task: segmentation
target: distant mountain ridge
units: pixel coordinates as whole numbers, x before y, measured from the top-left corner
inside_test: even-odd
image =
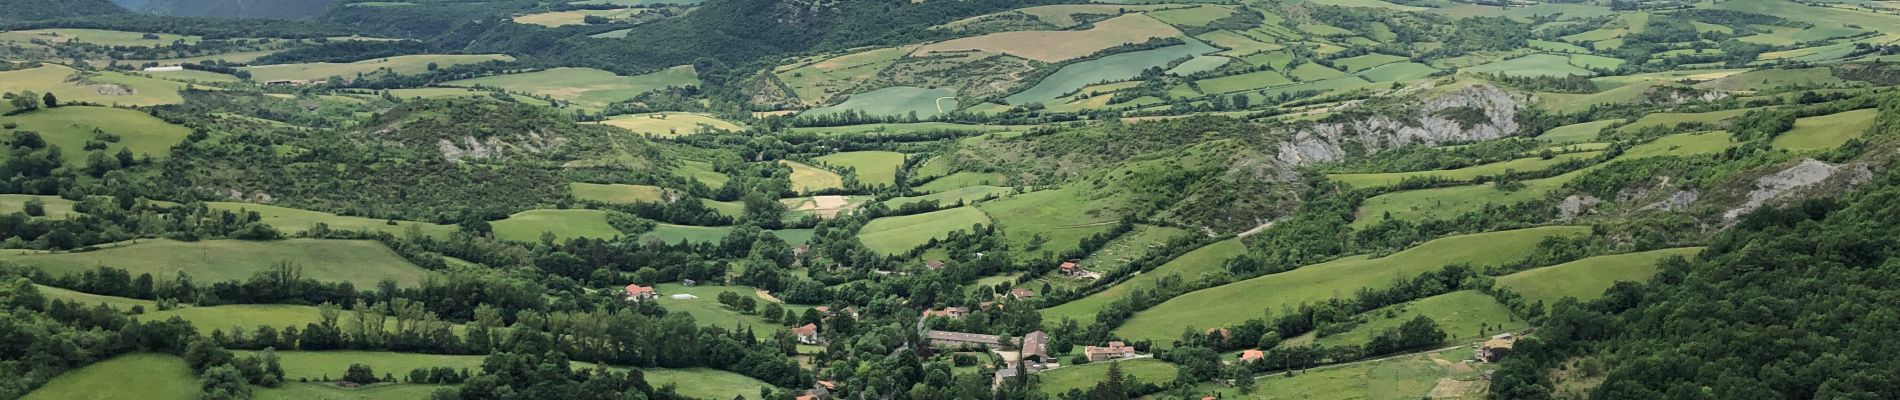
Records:
[[[111,0],[124,9],[145,13],[172,16],[199,17],[289,19],[310,19],[319,15],[336,2],[336,0]]]
[[[28,21],[68,17],[125,13],[126,10],[107,0],[0,0],[0,17],[0,21]]]

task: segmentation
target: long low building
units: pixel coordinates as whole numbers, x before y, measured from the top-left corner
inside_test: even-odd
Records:
[[[998,348],[1002,346],[1001,337],[994,335],[931,330],[927,332],[926,336],[932,347],[950,349],[970,347]]]

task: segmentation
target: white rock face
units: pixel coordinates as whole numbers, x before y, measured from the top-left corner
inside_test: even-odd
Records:
[[[1813,159],[1805,159],[1796,165],[1758,179],[1748,195],[1748,200],[1740,206],[1724,213],[1724,220],[1732,222],[1741,215],[1759,208],[1768,202],[1791,192],[1818,184],[1843,173],[1846,185],[1858,185],[1871,179],[1872,173],[1864,167],[1852,168],[1843,168]]]
[[[1370,152],[1417,144],[1434,145],[1441,143],[1492,140],[1517,134],[1519,127],[1515,120],[1518,103],[1510,94],[1493,86],[1479,85],[1466,88],[1455,93],[1428,100],[1419,106],[1417,117],[1377,115],[1356,121],[1315,125],[1294,134],[1292,140],[1279,144],[1278,160],[1292,166],[1339,161],[1347,157],[1346,144],[1356,143]],[[1474,108],[1482,111],[1488,122],[1467,127],[1454,120],[1438,115],[1438,111],[1462,107]]]

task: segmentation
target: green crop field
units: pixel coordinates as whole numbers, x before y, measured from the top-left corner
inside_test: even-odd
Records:
[[[642,236],[643,240],[657,239],[669,243],[677,243],[683,240],[695,243],[701,243],[716,242],[722,239],[731,231],[732,227],[709,227],[663,224],[657,224],[654,230]],[[812,233],[811,229],[787,229],[783,230],[770,231],[783,240],[794,245],[804,244],[810,240]]]
[[[1103,290],[1072,301],[1042,310],[1043,319],[1054,322],[1064,319],[1073,319],[1084,324],[1093,323],[1095,314],[1112,302],[1125,297],[1139,288],[1150,288],[1163,277],[1178,276],[1187,281],[1193,281],[1206,274],[1224,272],[1226,261],[1246,253],[1246,248],[1240,239],[1236,238],[1213,243],[1188,252],[1152,270],[1128,278]]]
[[[887,255],[903,253],[926,243],[932,238],[941,239],[955,231],[967,231],[975,225],[987,225],[992,222],[985,213],[973,207],[960,207],[951,209],[913,215],[879,218],[866,223],[856,236],[867,248]]]
[[[1086,237],[1108,231],[1118,219],[1109,213],[1091,213],[1090,208],[1099,206],[1076,197],[1078,190],[1072,187],[1019,194],[1002,200],[981,203],[977,207],[989,215],[1005,232],[1004,239],[1012,248],[1025,249],[1033,237],[1039,235],[1047,241],[1040,251],[1046,251],[1052,254],[1074,248]],[[1024,251],[1020,253],[1033,253],[1036,251]]]
[[[513,92],[524,92],[597,107],[618,101],[628,100],[640,94],[669,87],[697,86],[699,82],[695,69],[689,65],[674,67],[644,75],[622,76],[606,71],[588,68],[556,68],[534,72],[493,76],[447,82],[451,86],[479,86],[496,87]]]
[[[1086,391],[1104,378],[1111,364],[1118,363],[1127,381],[1135,381],[1160,385],[1165,385],[1176,377],[1178,368],[1174,365],[1157,359],[1138,359],[1115,362],[1097,362],[1079,365],[1070,365],[1036,374],[1041,380],[1040,390],[1047,395],[1054,397],[1066,392],[1077,389]]]
[[[1047,102],[1094,84],[1106,81],[1118,81],[1136,78],[1144,69],[1166,66],[1170,61],[1211,52],[1219,50],[1198,40],[1188,39],[1186,44],[1154,49],[1117,54],[1068,65],[1029,88],[1004,98],[1009,104],[1018,105]]]
[[[1670,155],[1683,156],[1714,153],[1718,153],[1739,144],[1727,132],[1717,131],[1669,135],[1644,144],[1633,147],[1626,151],[1619,159],[1635,159],[1649,157]]]
[[[44,201],[45,218],[64,219],[70,218],[81,214],[74,211],[73,207],[77,202],[60,198],[56,196],[46,196],[7,194],[0,196],[0,213],[10,214],[16,212],[24,212],[26,202],[35,199]]]
[[[1658,269],[1658,262],[1672,256],[1692,257],[1703,250],[1698,247],[1692,247],[1593,257],[1562,264],[1519,272],[1496,279],[1498,285],[1509,288],[1523,296],[1526,302],[1551,304],[1564,297],[1574,297],[1585,302],[1602,296],[1603,292],[1619,281],[1647,282]]]
[[[716,326],[730,329],[741,326],[750,328],[764,337],[772,333],[786,328],[783,324],[768,322],[754,311],[748,313],[733,309],[718,302],[718,295],[723,292],[733,292],[740,295],[757,299],[759,310],[770,300],[756,296],[757,289],[749,286],[730,286],[700,285],[689,287],[676,283],[664,283],[654,286],[660,295],[656,302],[672,312],[684,312],[693,316],[696,323],[701,326]],[[811,306],[789,304],[782,304],[783,307],[800,315]],[[675,298],[676,295],[685,295],[691,298]]]
[[[1737,109],[1720,111],[1697,113],[1654,113],[1648,114],[1628,124],[1618,128],[1619,131],[1630,131],[1655,126],[1674,126],[1681,123],[1694,122],[1713,124],[1738,116],[1755,109]]]
[[[1367,69],[1356,74],[1358,76],[1373,82],[1408,82],[1424,78],[1440,71],[1427,65],[1413,62],[1399,62],[1379,66]]]
[[[1387,329],[1394,329],[1420,315],[1432,318],[1447,335],[1447,343],[1487,338],[1497,333],[1515,331],[1528,326],[1528,322],[1518,319],[1504,306],[1491,296],[1472,290],[1465,290],[1425,298],[1398,305],[1390,306],[1362,314],[1364,322],[1346,332],[1310,340],[1312,342],[1328,346],[1351,345],[1363,345],[1371,341],[1372,337]],[[1301,340],[1305,337],[1288,340]]]
[[[811,192],[844,187],[842,177],[834,172],[799,162],[787,160],[780,160],[781,163],[792,169],[790,177],[792,188],[800,192]]]
[[[1002,198],[1013,192],[1013,188],[993,186],[970,186],[914,197],[899,197],[888,200],[886,204],[892,207],[899,207],[908,204],[926,201],[935,201],[940,205],[950,205],[960,201],[966,205],[971,204],[982,199],[991,197]]]
[[[1583,94],[1559,93],[1538,93],[1538,105],[1545,109],[1567,114],[1586,112],[1592,107],[1601,106],[1634,104],[1645,101],[1645,96],[1653,91],[1656,87],[1668,86],[1666,82],[1648,81],[1641,81],[1632,83],[1595,93]]]
[[[372,75],[383,71],[409,75],[427,72],[429,63],[444,67],[493,61],[512,61],[512,57],[504,55],[405,55],[346,63],[309,63],[254,66],[241,68],[252,74],[252,80],[262,82],[285,80],[298,80],[313,81],[336,77],[353,78],[359,75]]]
[[[1345,75],[1343,72],[1314,63],[1302,63],[1287,73],[1287,76],[1303,82],[1323,80],[1341,77]]]
[[[706,131],[739,131],[745,129],[741,125],[706,114],[694,113],[667,113],[638,114],[615,116],[600,123],[628,130],[637,133],[659,137],[674,137]]]
[[[183,82],[214,83],[221,83],[238,82],[242,81],[236,76],[214,72],[188,69],[175,71],[161,71],[139,72],[143,75],[134,75]]]
[[[1361,87],[1371,83],[1365,79],[1355,76],[1345,76],[1341,77],[1322,80],[1305,82],[1293,85],[1270,88],[1248,94],[1253,103],[1260,104],[1271,104],[1279,102],[1278,96],[1285,94],[1290,95],[1313,91],[1329,94],[1333,92]]]
[[[618,184],[600,184],[575,182],[568,185],[572,194],[576,199],[616,204],[627,204],[643,202],[665,202],[667,189],[655,186]]]
[[[1506,161],[1448,170],[1387,173],[1327,174],[1330,179],[1359,188],[1373,188],[1398,184],[1408,178],[1418,177],[1420,178],[1433,177],[1450,180],[1471,180],[1481,176],[1495,176],[1509,171],[1524,172],[1541,171],[1563,163],[1575,160],[1587,160],[1601,155],[1600,150],[1575,153],[1559,154],[1549,160],[1538,157],[1529,157]]]
[[[63,65],[47,64],[36,68],[0,72],[0,92],[12,92],[33,91],[40,94],[53,93],[63,102],[85,102],[106,105],[137,106],[147,106],[182,103],[184,99],[178,92],[188,85],[180,82],[131,75],[115,72],[83,72]]]
[[[853,110],[876,116],[905,116],[914,114],[920,118],[933,117],[941,113],[956,110],[958,105],[955,99],[955,91],[948,89],[932,89],[904,86],[896,86],[852,95],[845,101],[836,105],[809,110],[799,115],[822,115],[838,113]]]
[[[229,240],[213,240],[190,242],[156,239],[93,251],[60,253],[25,253],[0,255],[0,260],[36,267],[55,275],[81,273],[103,265],[127,270],[134,275],[149,273],[159,279],[170,279],[179,271],[189,272],[194,280],[203,284],[215,282],[248,280],[257,272],[270,270],[278,263],[288,261],[301,268],[304,277],[327,281],[349,282],[360,288],[372,288],[383,279],[391,279],[404,286],[415,286],[431,273],[408,262],[393,251],[374,241],[295,239],[264,242]]]
[[[919,48],[913,55],[941,53],[966,53],[973,50],[988,53],[1002,53],[1037,61],[1053,63],[1076,59],[1123,44],[1145,42],[1152,38],[1180,37],[1184,34],[1175,27],[1144,14],[1125,14],[1092,23],[1088,29],[1053,31],[1017,31],[993,33],[932,43]]]
[[[905,154],[887,151],[857,151],[831,154],[815,158],[818,161],[835,167],[848,167],[855,170],[858,181],[865,185],[876,186],[886,186],[895,184],[898,170],[903,167],[905,160]]]
[[[439,238],[446,237],[459,228],[453,226],[410,221],[394,221],[359,217],[345,216],[322,212],[259,204],[224,202],[206,202],[206,206],[211,209],[237,212],[246,211],[259,213],[263,222],[272,226],[286,233],[294,233],[310,230],[320,223],[328,225],[331,230],[350,231],[364,230],[390,233],[400,237],[408,234],[412,228],[425,235]]]
[[[1345,72],[1351,73],[1358,72],[1382,65],[1398,62],[1407,61],[1406,57],[1375,53],[1358,56],[1332,60],[1333,65],[1344,69]]]
[[[1542,54],[1533,54],[1527,56],[1465,68],[1460,71],[1467,72],[1492,73],[1523,77],[1538,76],[1553,76],[1578,75],[1589,76],[1594,74],[1588,70],[1572,65],[1568,57],[1558,55]]]
[[[1872,127],[1878,110],[1870,108],[1850,111],[1829,115],[1797,119],[1793,129],[1776,137],[1773,141],[1773,147],[1798,151],[1812,151],[1833,149],[1864,134]]]
[[[147,38],[148,33],[92,29],[36,29],[16,31],[0,32],[0,42],[26,43],[37,41],[52,43],[79,42],[111,47],[158,47],[171,45],[175,42],[182,41],[188,44],[195,44],[201,41],[199,37],[160,33],[152,34],[156,38]]]
[[[1189,75],[1214,70],[1233,61],[1232,58],[1220,56],[1196,56],[1173,67],[1166,72],[1170,74],[1181,75]]]
[[[1386,286],[1396,279],[1405,279],[1455,263],[1469,263],[1478,267],[1508,263],[1528,256],[1545,237],[1579,235],[1589,231],[1586,227],[1554,226],[1456,236],[1438,239],[1383,257],[1353,256],[1184,294],[1136,314],[1113,332],[1126,339],[1164,342],[1177,338],[1184,329],[1201,330],[1206,328],[1231,326],[1249,319],[1263,318],[1266,312],[1279,313],[1283,307],[1320,301],[1337,296],[1347,296],[1361,288],[1374,288]]]
[[[22,400],[188,400],[201,398],[198,379],[183,359],[169,354],[130,354],[102,361],[60,374],[41,387],[25,395]]]
[[[312,399],[335,400],[429,400],[435,391],[451,387],[444,385],[397,384],[378,384],[355,388],[343,388],[329,383],[312,383],[290,382],[276,388],[254,388],[253,398],[259,400],[305,400]],[[359,5],[364,3],[352,3],[352,5]]]
[[[682,177],[695,180],[711,188],[718,189],[731,179],[726,174],[715,171],[714,166],[710,162],[694,160],[681,160],[679,165],[671,170],[674,174]]]
[[[671,384],[676,385],[678,394],[695,399],[732,399],[757,397],[763,388],[770,388],[770,384],[757,379],[731,372],[707,368],[682,368],[676,369],[648,368],[641,370],[645,381],[656,388]]]
[[[970,172],[958,172],[932,180],[916,187],[917,192],[942,192],[972,186],[999,186],[1005,184],[1007,180],[1002,174],[992,173]]]
[[[1228,50],[1219,52],[1219,56],[1210,56],[1225,63],[1224,56],[1235,57],[1251,55],[1267,51],[1280,50],[1286,48],[1282,44],[1264,43],[1235,32],[1224,31],[1214,31],[1199,35],[1197,38],[1210,44]]]
[[[519,212],[506,219],[490,222],[496,238],[507,240],[525,242],[538,242],[545,231],[553,234],[556,241],[564,241],[575,238],[607,239],[622,236],[621,232],[607,222],[607,211],[580,209],[542,209]]]
[[[1196,82],[1197,86],[1207,93],[1221,94],[1291,84],[1291,80],[1272,70],[1259,71],[1241,74],[1205,79]]]
[[[134,155],[166,156],[172,146],[182,141],[190,132],[189,128],[172,124],[135,110],[100,107],[68,106],[41,110],[12,116],[0,117],[0,123],[18,124],[14,130],[0,129],[9,138],[14,131],[27,130],[38,132],[48,144],[61,147],[62,157],[71,165],[83,165],[89,155],[83,148],[87,142],[97,140],[94,129],[120,137],[117,142],[107,142],[106,155],[116,154],[121,148],[130,149]]]

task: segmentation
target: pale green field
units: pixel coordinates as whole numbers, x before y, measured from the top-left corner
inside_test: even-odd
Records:
[[[987,215],[973,207],[960,207],[951,209],[913,215],[879,218],[866,223],[857,235],[860,241],[870,249],[887,255],[900,254],[927,243],[931,238],[942,239],[952,232],[962,230],[967,231],[975,225],[986,225],[992,223]]]
[[[717,242],[722,239],[731,231],[732,227],[707,227],[664,224],[657,224],[654,230],[642,236],[642,240],[648,240],[657,239],[667,243],[677,243],[683,240],[695,243]],[[788,243],[794,245],[804,244],[809,241],[813,233],[811,229],[785,229],[770,232]]]
[[[1008,187],[988,186],[970,186],[921,196],[893,198],[885,202],[892,207],[899,207],[907,204],[934,200],[941,206],[946,206],[960,201],[967,205],[988,197],[1002,198],[1008,195],[1014,190]]]
[[[905,86],[896,86],[867,92],[852,94],[847,100],[835,105],[809,110],[799,114],[809,116],[832,114],[853,110],[876,116],[907,116],[913,114],[920,118],[934,117],[944,112],[956,110],[959,106],[955,99],[955,91],[948,89],[933,89]]]
[[[1609,119],[1562,126],[1548,130],[1545,134],[1538,136],[1538,139],[1545,140],[1556,143],[1578,143],[1595,141],[1603,129],[1610,125],[1622,121],[1617,119]]]
[[[1355,75],[1374,82],[1409,82],[1429,76],[1440,71],[1425,64],[1410,62],[1399,62],[1382,65],[1361,71]]]
[[[1301,63],[1286,74],[1290,77],[1302,81],[1312,81],[1323,80],[1341,77],[1345,75],[1343,72],[1313,63]]]
[[[98,107],[67,106],[36,111],[12,116],[0,117],[0,122],[18,124],[14,130],[0,129],[9,139],[14,131],[27,130],[37,132],[48,144],[60,147],[62,158],[70,165],[83,166],[88,156],[84,148],[86,143],[95,139],[94,129],[120,137],[118,142],[107,142],[106,155],[114,155],[121,149],[130,149],[134,155],[148,155],[160,159],[169,154],[171,146],[183,141],[191,130],[185,127],[171,124],[142,112],[126,109]]]
[[[1103,380],[1112,362],[1097,362],[1080,365],[1068,365],[1066,359],[1062,368],[1045,371],[1036,375],[1041,379],[1041,392],[1053,397],[1073,389],[1087,390]],[[1118,362],[1127,381],[1136,381],[1164,386],[1176,377],[1178,368],[1174,365],[1157,359],[1138,359]],[[1083,344],[1077,344],[1077,352]]]
[[[1154,287],[1154,283],[1167,276],[1179,276],[1185,281],[1193,281],[1206,274],[1224,272],[1225,262],[1246,253],[1246,246],[1237,238],[1213,243],[1188,252],[1152,270],[1133,276],[1103,290],[1066,303],[1043,309],[1041,313],[1046,321],[1056,322],[1065,318],[1072,319],[1084,324],[1092,323],[1097,312],[1114,301],[1125,297],[1137,289]]]
[[[953,173],[930,181],[915,187],[915,190],[922,192],[943,192],[971,186],[1000,186],[1008,182],[1002,174],[993,173],[970,172],[966,171]],[[926,163],[927,167],[931,163]]]
[[[538,242],[544,232],[553,233],[557,242],[577,238],[607,239],[621,236],[622,233],[607,222],[607,211],[582,209],[542,209],[525,211],[512,215],[507,219],[490,222],[496,238],[507,240],[525,242]]]
[[[267,326],[277,329],[292,327],[302,330],[310,323],[321,323],[321,313],[317,307],[297,305],[273,305],[243,304],[200,307],[186,307],[157,312],[153,306],[146,306],[147,313],[136,317],[143,321],[165,321],[175,316],[190,322],[202,334],[209,335],[212,330],[222,330],[229,334],[234,327],[242,327],[247,333],[261,326]],[[350,318],[347,310],[342,318],[346,320]]]
[[[199,398],[200,391],[197,378],[183,359],[173,355],[141,353],[122,356],[102,361],[61,374],[34,391],[25,395],[21,400],[191,400]]]
[[[692,65],[674,67],[648,74],[632,76],[620,76],[608,71],[586,68],[556,68],[534,72],[484,77],[448,82],[451,86],[482,86],[497,87],[513,92],[525,92],[593,106],[604,106],[608,103],[630,99],[640,94],[672,86],[679,87],[699,85],[699,81]]]
[[[1562,264],[1519,272],[1497,279],[1497,284],[1511,289],[1522,295],[1526,302],[1551,304],[1564,297],[1574,297],[1587,302],[1602,296],[1604,291],[1619,281],[1646,282],[1658,271],[1658,262],[1673,255],[1692,258],[1704,249],[1699,247],[1692,247],[1593,257]]]
[[[557,27],[571,25],[586,25],[585,18],[591,16],[597,16],[612,19],[622,19],[642,13],[647,10],[640,8],[626,8],[624,9],[598,10],[578,10],[542,13],[516,16],[512,18],[513,22],[520,24],[529,24],[550,27]]]
[[[148,77],[169,80],[184,82],[217,83],[239,82],[242,80],[235,76],[207,71],[186,69],[178,71],[163,71],[139,72],[138,74]]]
[[[940,122],[921,122],[917,123],[901,123],[850,125],[830,127],[809,127],[789,128],[792,133],[809,133],[823,135],[846,134],[900,133],[940,131],[958,131],[981,132],[989,131],[1022,130],[1027,128],[1023,126],[993,125],[977,125]]]
[[[775,69],[776,76],[788,86],[801,102],[811,105],[822,105],[834,96],[852,89],[859,84],[874,78],[876,74],[913,50],[915,46],[877,48],[805,63],[782,66]]]
[[[736,373],[708,368],[681,368],[677,369],[650,368],[641,370],[645,381],[657,389],[668,384],[676,384],[678,394],[695,399],[734,399],[742,397],[749,398],[758,397],[761,388],[772,387],[768,383]]]
[[[1681,123],[1696,122],[1714,124],[1740,115],[1755,109],[1736,109],[1699,113],[1654,113],[1648,114],[1628,124],[1618,128],[1619,131],[1631,131],[1648,127],[1659,126],[1674,126]]]
[[[1165,72],[1170,74],[1181,75],[1187,75],[1214,70],[1233,61],[1233,58],[1218,56],[1198,56],[1181,63]]]
[[[1630,148],[1618,159],[1636,159],[1648,157],[1671,155],[1685,156],[1690,155],[1717,153],[1738,145],[1727,132],[1717,131],[1682,134],[1666,136],[1650,142]]]
[[[1493,73],[1522,77],[1537,76],[1555,76],[1578,75],[1589,76],[1594,74],[1588,70],[1572,65],[1568,57],[1558,55],[1542,54],[1534,54],[1527,56],[1461,69],[1466,72]]]
[[[156,38],[145,38],[148,33],[92,29],[37,29],[17,31],[0,32],[0,42],[26,43],[37,40],[56,44],[66,42],[88,43],[102,46],[115,47],[119,46],[150,47],[168,46],[181,40],[188,44],[194,44],[201,41],[201,37],[170,34],[155,34]]]
[[[188,84],[173,81],[128,75],[116,72],[81,72],[65,65],[48,64],[40,67],[13,71],[0,71],[0,92],[12,92],[33,91],[42,95],[51,92],[63,102],[85,102],[105,105],[148,106],[182,103],[183,98],[178,92]]]
[[[1289,339],[1289,343],[1317,343],[1328,346],[1349,345],[1363,345],[1371,341],[1372,337],[1387,329],[1394,329],[1420,315],[1432,318],[1447,335],[1446,342],[1450,343],[1487,338],[1497,333],[1515,331],[1528,326],[1527,322],[1515,318],[1508,309],[1491,296],[1472,290],[1466,290],[1429,297],[1398,305],[1390,306],[1362,314],[1365,322],[1347,332],[1315,339],[1308,336]]]
[[[1206,93],[1226,93],[1291,84],[1291,80],[1272,70],[1264,70],[1249,73],[1205,79],[1195,82]]]
[[[189,272],[195,281],[205,285],[214,282],[249,280],[256,272],[272,270],[279,262],[289,261],[301,268],[303,277],[335,282],[349,282],[360,288],[371,288],[384,279],[391,279],[404,286],[415,286],[431,273],[410,263],[380,243],[369,241],[298,239],[263,242],[228,240],[189,242],[155,239],[89,252],[10,254],[0,255],[0,260],[37,267],[56,275],[78,273],[95,269],[101,265],[128,270],[132,274],[150,273],[157,279],[170,279],[179,271]]]
[[[253,397],[257,400],[306,400],[311,399],[334,400],[428,400],[435,391],[450,387],[442,385],[394,384],[379,384],[349,389],[325,383],[308,383],[290,382],[276,388],[254,388]]]
[[[424,235],[438,238],[445,237],[457,230],[456,226],[409,221],[396,221],[394,225],[385,220],[339,215],[322,212],[259,204],[224,202],[209,202],[205,205],[214,210],[225,210],[235,212],[249,211],[260,213],[264,222],[288,234],[309,230],[320,223],[328,225],[332,230],[353,231],[364,230],[389,233],[401,237],[407,235],[412,227]]]
[[[1428,398],[1465,399],[1483,398],[1486,385],[1479,373],[1471,367],[1454,364],[1440,364],[1438,360],[1454,362],[1470,357],[1470,348],[1460,348],[1427,355],[1409,355],[1385,360],[1341,366],[1310,369],[1289,377],[1277,374],[1262,375],[1256,379],[1254,393],[1242,394],[1232,387],[1210,384],[1196,386],[1197,393],[1210,392],[1217,393],[1224,399],[1275,400],[1411,400]],[[1448,382],[1446,394],[1434,390],[1442,382]]]
[[[1060,189],[1048,190],[1018,194],[1002,200],[981,203],[977,207],[989,215],[1004,231],[1004,240],[1025,257],[1043,251],[1055,254],[1077,247],[1083,238],[1110,230],[1119,217],[1108,213],[1091,213],[1091,208],[1099,206],[1083,200],[1076,195],[1079,191],[1071,186]],[[1027,245],[1035,235],[1040,235],[1048,241],[1040,250],[1028,251]]]
[[[1345,72],[1352,73],[1358,72],[1378,66],[1398,62],[1407,61],[1406,57],[1375,53],[1333,60],[1333,64],[1338,67],[1344,68]]]
[[[103,304],[109,307],[121,310],[129,310],[136,306],[141,306],[148,311],[156,310],[156,301],[143,300],[112,296],[99,295],[81,292],[55,287],[35,284],[36,288],[44,296],[50,300],[62,300],[76,302],[89,307],[95,305]]]
[[[745,129],[741,125],[705,114],[695,113],[653,113],[616,116],[600,123],[641,134],[668,138],[698,133],[702,131],[739,131]]]
[[[1407,178],[1418,177],[1437,177],[1450,180],[1469,180],[1482,176],[1494,176],[1508,171],[1525,172],[1541,171],[1572,160],[1588,160],[1603,153],[1599,151],[1560,154],[1548,160],[1539,157],[1529,157],[1456,169],[1445,170],[1387,173],[1343,174],[1327,174],[1330,179],[1359,188],[1373,188],[1398,184]]]
[[[858,181],[864,184],[872,186],[886,186],[895,184],[898,170],[903,167],[905,160],[905,154],[887,151],[857,151],[830,154],[816,158],[816,160],[834,166],[854,168]]]
[[[0,213],[24,212],[26,202],[34,199],[38,199],[45,203],[44,208],[47,215],[43,218],[65,219],[83,214],[75,212],[72,207],[78,202],[53,196],[45,196],[10,194],[0,195]]]
[[[1478,267],[1508,263],[1528,256],[1545,237],[1586,234],[1588,227],[1555,226],[1448,237],[1430,241],[1394,254],[1375,259],[1362,255],[1348,257],[1185,294],[1135,314],[1113,333],[1132,340],[1149,339],[1164,342],[1176,339],[1185,328],[1199,331],[1206,328],[1232,326],[1248,319],[1262,318],[1268,313],[1280,313],[1283,308],[1319,301],[1338,296],[1349,296],[1358,289],[1384,287],[1396,279],[1405,279],[1455,263],[1469,263]]]
[[[433,63],[441,67],[445,67],[462,64],[471,64],[492,61],[513,61],[512,57],[504,55],[406,55],[344,63],[309,63],[270,65],[244,67],[243,70],[251,72],[253,81],[263,82],[285,80],[300,80],[313,81],[326,79],[332,76],[352,79],[360,75],[368,75],[386,71],[399,74],[412,75],[427,72],[427,65]]]
[[[672,169],[673,174],[685,178],[692,179],[715,189],[721,187],[732,178],[714,170],[714,166],[710,162],[694,160],[681,160],[680,165]]]
[[[472,372],[481,372],[484,355],[440,355],[376,351],[352,351],[348,350],[326,351],[280,351],[276,352],[280,358],[287,380],[335,381],[341,378],[351,364],[362,364],[370,367],[378,377],[386,373],[401,377],[418,368],[448,367],[458,369],[468,369]],[[240,356],[250,356],[257,352],[239,350],[233,352]]]
[[[667,189],[655,186],[618,184],[602,184],[573,182],[568,185],[572,194],[576,199],[617,204],[627,204],[643,202],[664,202]]]
[[[1445,219],[1480,210],[1488,204],[1508,205],[1536,199],[1580,176],[1592,168],[1586,168],[1553,177],[1521,181],[1525,187],[1512,191],[1499,190],[1494,183],[1413,190],[1383,194],[1369,198],[1363,202],[1356,218],[1351,225],[1356,229],[1363,229],[1384,221],[1388,216],[1393,219],[1417,221],[1427,219]]]
[[[829,189],[843,188],[842,177],[834,172],[810,165],[790,160],[780,160],[781,163],[789,167],[792,171],[790,178],[793,188],[801,192],[811,192]]]
[[[696,323],[700,326],[716,326],[730,329],[741,326],[750,328],[762,336],[768,336],[772,333],[788,328],[782,324],[768,322],[755,313],[748,314],[726,307],[718,302],[717,297],[721,292],[733,292],[742,296],[755,298],[758,303],[758,310],[762,310],[769,301],[756,295],[757,289],[749,286],[728,286],[700,285],[689,287],[676,283],[663,283],[655,286],[661,297],[655,301],[671,312],[684,312],[693,316]],[[780,305],[800,315],[811,306],[804,305],[782,304]],[[697,298],[677,299],[672,296],[682,294],[694,296]]]
[[[1189,27],[1205,26],[1216,20],[1232,15],[1234,11],[1233,7],[1217,5],[1203,5],[1198,7],[1186,8],[1181,8],[1149,12],[1148,14],[1156,19],[1176,26]]]
[[[1793,129],[1776,137],[1772,143],[1775,148],[1787,149],[1797,151],[1813,151],[1833,149],[1866,133],[1873,125],[1878,110],[1870,108],[1843,112],[1829,115],[1797,119]]]

